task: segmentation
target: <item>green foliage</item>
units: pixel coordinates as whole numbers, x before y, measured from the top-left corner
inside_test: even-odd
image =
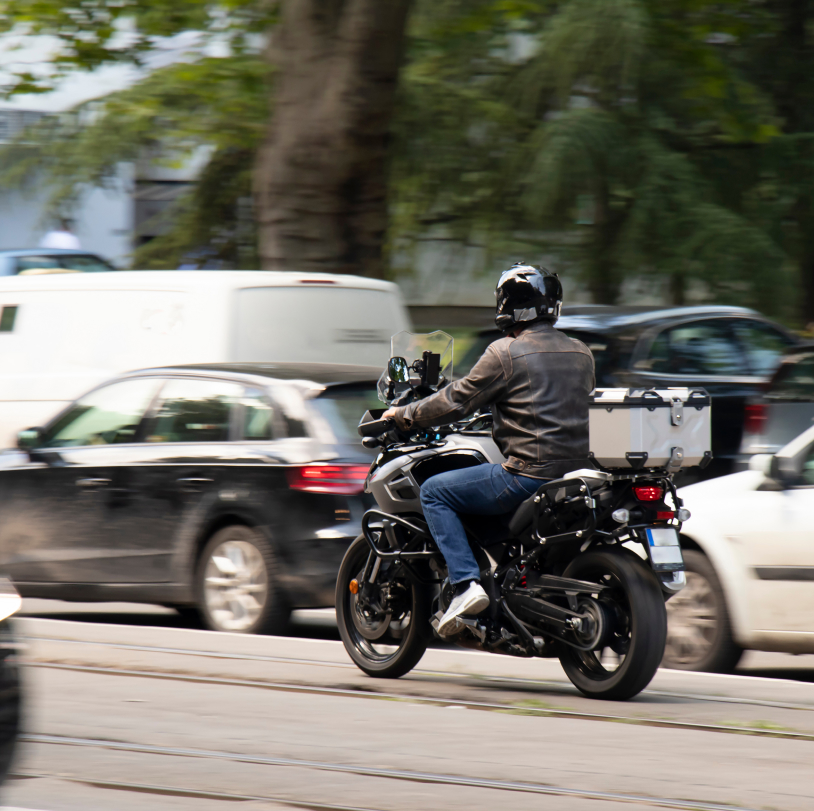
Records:
[[[10,79],[3,89],[8,94],[48,91],[62,77],[77,70],[91,70],[108,63],[144,65],[161,40],[189,31],[197,32],[196,48],[201,53],[207,44],[216,43],[222,48],[228,47],[235,54],[252,50],[252,36],[267,31],[275,19],[278,4],[272,0],[84,0],[80,3],[57,0],[0,0],[0,34],[47,35],[55,39],[57,44],[47,72],[41,75],[22,68],[15,72],[12,66]]]
[[[564,0],[558,3],[528,3],[520,19],[499,18],[503,25],[466,27],[470,41],[477,41],[480,60],[456,58],[450,44],[460,48],[460,25],[431,28],[437,49],[413,47],[413,60],[405,74],[405,93],[416,92],[413,109],[440,111],[424,122],[408,177],[399,165],[394,180],[397,200],[409,199],[413,212],[433,212],[429,222],[448,219],[450,232],[476,234],[486,241],[522,230],[541,233],[553,228],[575,237],[562,252],[576,261],[595,300],[613,303],[627,277],[668,277],[670,294],[681,304],[693,279],[702,284],[708,296],[778,310],[788,267],[783,250],[749,205],[738,161],[727,170],[721,152],[765,151],[779,133],[779,120],[769,97],[742,71],[743,49],[759,39],[767,21],[762,10],[740,0]],[[507,46],[518,35],[526,41],[525,56],[511,60]],[[406,133],[415,132],[420,113],[414,113],[400,140],[402,150],[414,148]],[[433,96],[416,87],[424,72],[433,78]],[[396,220],[400,227],[420,232],[421,218]],[[431,18],[454,10],[455,3],[423,10]],[[495,14],[498,4],[481,3],[479,21],[486,6]],[[477,106],[479,127],[466,114]],[[441,69],[450,58],[459,71]],[[768,267],[774,284],[764,284]]]
[[[812,278],[808,321],[814,319],[814,50],[807,43],[808,11],[790,0],[511,0],[415,0],[394,120],[390,168],[390,244],[403,252],[429,232],[515,254],[532,239],[572,260],[597,301],[614,301],[628,278],[665,278],[676,303],[700,286],[711,297],[781,313],[795,278]],[[227,263],[251,263],[246,215],[254,156],[270,113],[271,76],[263,61],[256,35],[273,25],[279,3],[272,0],[116,0],[88,0],[77,6],[53,0],[0,0],[0,29],[56,35],[61,45],[48,75],[36,76],[22,70],[6,89],[10,93],[49,88],[63,73],[110,63],[149,65],[159,38],[198,30],[195,49],[180,62],[145,74],[136,86],[42,123],[0,154],[0,182],[11,186],[55,178],[52,206],[61,207],[88,188],[112,182],[120,163],[155,154],[177,161],[206,145],[212,158],[195,189],[179,203],[174,228],[136,254],[139,266],[173,266],[189,250],[208,245]]]

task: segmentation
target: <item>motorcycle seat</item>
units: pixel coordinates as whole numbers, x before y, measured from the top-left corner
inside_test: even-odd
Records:
[[[534,494],[520,504],[511,518],[509,522],[509,531],[516,536],[521,534],[532,524],[534,509]]]

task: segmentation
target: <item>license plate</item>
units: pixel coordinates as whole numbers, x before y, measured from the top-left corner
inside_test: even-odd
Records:
[[[674,569],[683,567],[684,563],[677,531],[673,528],[663,527],[647,528],[646,533],[650,557],[653,567]]]

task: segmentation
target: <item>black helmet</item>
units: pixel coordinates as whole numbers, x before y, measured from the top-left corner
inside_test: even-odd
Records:
[[[495,322],[499,329],[506,331],[519,324],[526,324],[536,321],[548,321],[553,324],[558,319],[562,305],[563,295],[562,285],[557,275],[547,270],[522,263],[517,263],[502,273],[497,285],[495,293],[497,302]]]

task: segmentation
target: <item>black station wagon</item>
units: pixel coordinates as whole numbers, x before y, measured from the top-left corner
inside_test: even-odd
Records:
[[[0,452],[0,569],[11,577],[22,595],[84,601],[126,600],[170,605],[182,611],[196,610],[209,629],[244,632],[281,632],[293,608],[334,606],[335,577],[346,547],[360,533],[360,520],[371,499],[362,492],[372,453],[361,447],[355,428],[361,413],[377,404],[374,381],[379,370],[331,365],[252,364],[151,369],[123,375],[82,396],[45,426],[20,432],[18,449]]]

